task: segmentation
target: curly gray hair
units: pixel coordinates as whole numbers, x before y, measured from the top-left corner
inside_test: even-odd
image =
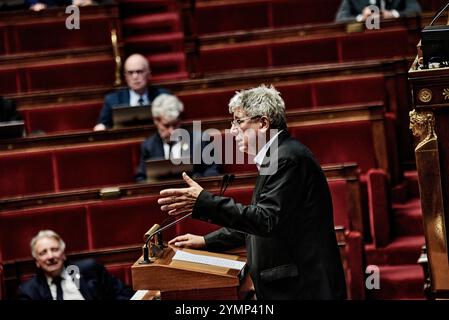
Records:
[[[60,248],[61,251],[64,252],[66,247],[65,243],[59,235],[55,232],[51,230],[42,230],[31,240],[30,244],[32,256],[37,259],[37,254],[35,251],[35,246],[37,242],[41,239],[46,238],[52,238],[59,242]]]
[[[176,96],[169,94],[164,93],[157,96],[153,101],[151,107],[152,114],[153,118],[162,117],[168,120],[168,121],[172,121],[178,119],[181,113],[184,109],[184,105]]]
[[[268,87],[264,85],[260,85],[259,87],[238,91],[231,99],[229,103],[229,112],[232,114],[235,110],[240,108],[245,112],[248,117],[265,116],[269,119],[271,129],[282,129],[286,128],[285,104],[280,94],[272,85]]]

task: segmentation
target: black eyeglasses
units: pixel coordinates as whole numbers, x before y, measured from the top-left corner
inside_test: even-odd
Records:
[[[147,73],[147,70],[139,69],[137,70],[129,70],[125,71],[125,74],[129,76],[132,76],[135,72],[138,75],[143,75],[146,71]]]
[[[242,123],[248,120],[251,120],[262,117],[260,116],[255,116],[251,117],[248,117],[239,119],[235,119],[232,121],[231,122],[231,129],[234,126],[238,128],[240,128]]]

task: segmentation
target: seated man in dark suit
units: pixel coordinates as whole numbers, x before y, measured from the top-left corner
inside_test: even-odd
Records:
[[[126,59],[124,66],[124,72],[128,88],[122,89],[110,94],[105,97],[103,109],[102,109],[99,117],[98,124],[94,127],[94,131],[98,131],[113,127],[112,114],[112,108],[122,105],[136,106],[147,105],[151,104],[154,99],[161,93],[168,93],[167,90],[157,87],[149,86],[148,82],[151,76],[150,66],[148,60],[143,56],[139,54],[133,54]]]
[[[183,104],[176,96],[163,93],[154,100],[151,107],[153,120],[158,132],[154,134],[144,141],[141,148],[141,157],[139,166],[135,178],[137,182],[143,182],[147,179],[146,170],[146,160],[155,159],[177,159],[187,157],[193,158],[192,154],[196,147],[202,151],[206,145],[206,142],[193,139],[191,131],[189,134],[189,143],[182,141],[170,141],[171,137],[180,124],[179,118],[183,109]],[[219,167],[214,163],[208,165],[202,162],[193,165],[193,176],[210,176],[219,175]]]
[[[399,17],[418,14],[421,12],[421,8],[417,0],[343,0],[336,16],[336,22],[343,22],[356,21],[360,22],[365,20],[374,13],[369,7],[373,5],[378,7],[380,16],[383,19],[399,18]]]
[[[128,300],[133,296],[133,291],[119,280],[107,272],[103,266],[97,263],[92,259],[88,259],[77,262],[70,263],[66,263],[65,248],[65,243],[54,231],[48,230],[42,230],[31,240],[31,246],[32,254],[36,261],[36,265],[39,269],[38,273],[30,280],[20,285],[19,290],[19,299],[24,300]]]

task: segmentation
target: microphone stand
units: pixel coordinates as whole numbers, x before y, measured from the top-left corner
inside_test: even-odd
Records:
[[[429,25],[430,26],[432,26],[434,23],[443,13],[449,6],[449,2],[447,3],[437,12],[432,20]]]
[[[161,232],[167,229],[181,221],[191,216],[193,212],[190,212],[182,217],[166,225],[161,228],[157,224],[152,227],[149,232],[150,233],[146,239],[143,248],[142,247],[143,253],[143,260],[138,262],[141,264],[148,264],[154,262],[156,258],[155,259],[154,255],[152,251],[150,256],[150,254],[148,245],[153,237],[158,234],[162,234]],[[222,182],[219,196],[222,196],[226,190],[229,184],[234,180],[235,176],[234,173],[230,175],[224,175]],[[161,252],[163,249],[163,244],[159,236],[157,245]]]

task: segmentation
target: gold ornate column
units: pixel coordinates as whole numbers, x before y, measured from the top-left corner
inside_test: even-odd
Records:
[[[444,203],[441,180],[441,175],[440,156],[438,142],[438,138],[435,132],[435,117],[433,111],[418,111],[414,110],[409,112],[410,120],[410,128],[414,136],[418,138],[418,143],[415,149],[416,164],[417,166],[425,236],[426,241],[429,273],[431,284],[431,293],[436,296],[449,290],[449,268],[448,251],[446,233],[446,224],[444,210]]]

